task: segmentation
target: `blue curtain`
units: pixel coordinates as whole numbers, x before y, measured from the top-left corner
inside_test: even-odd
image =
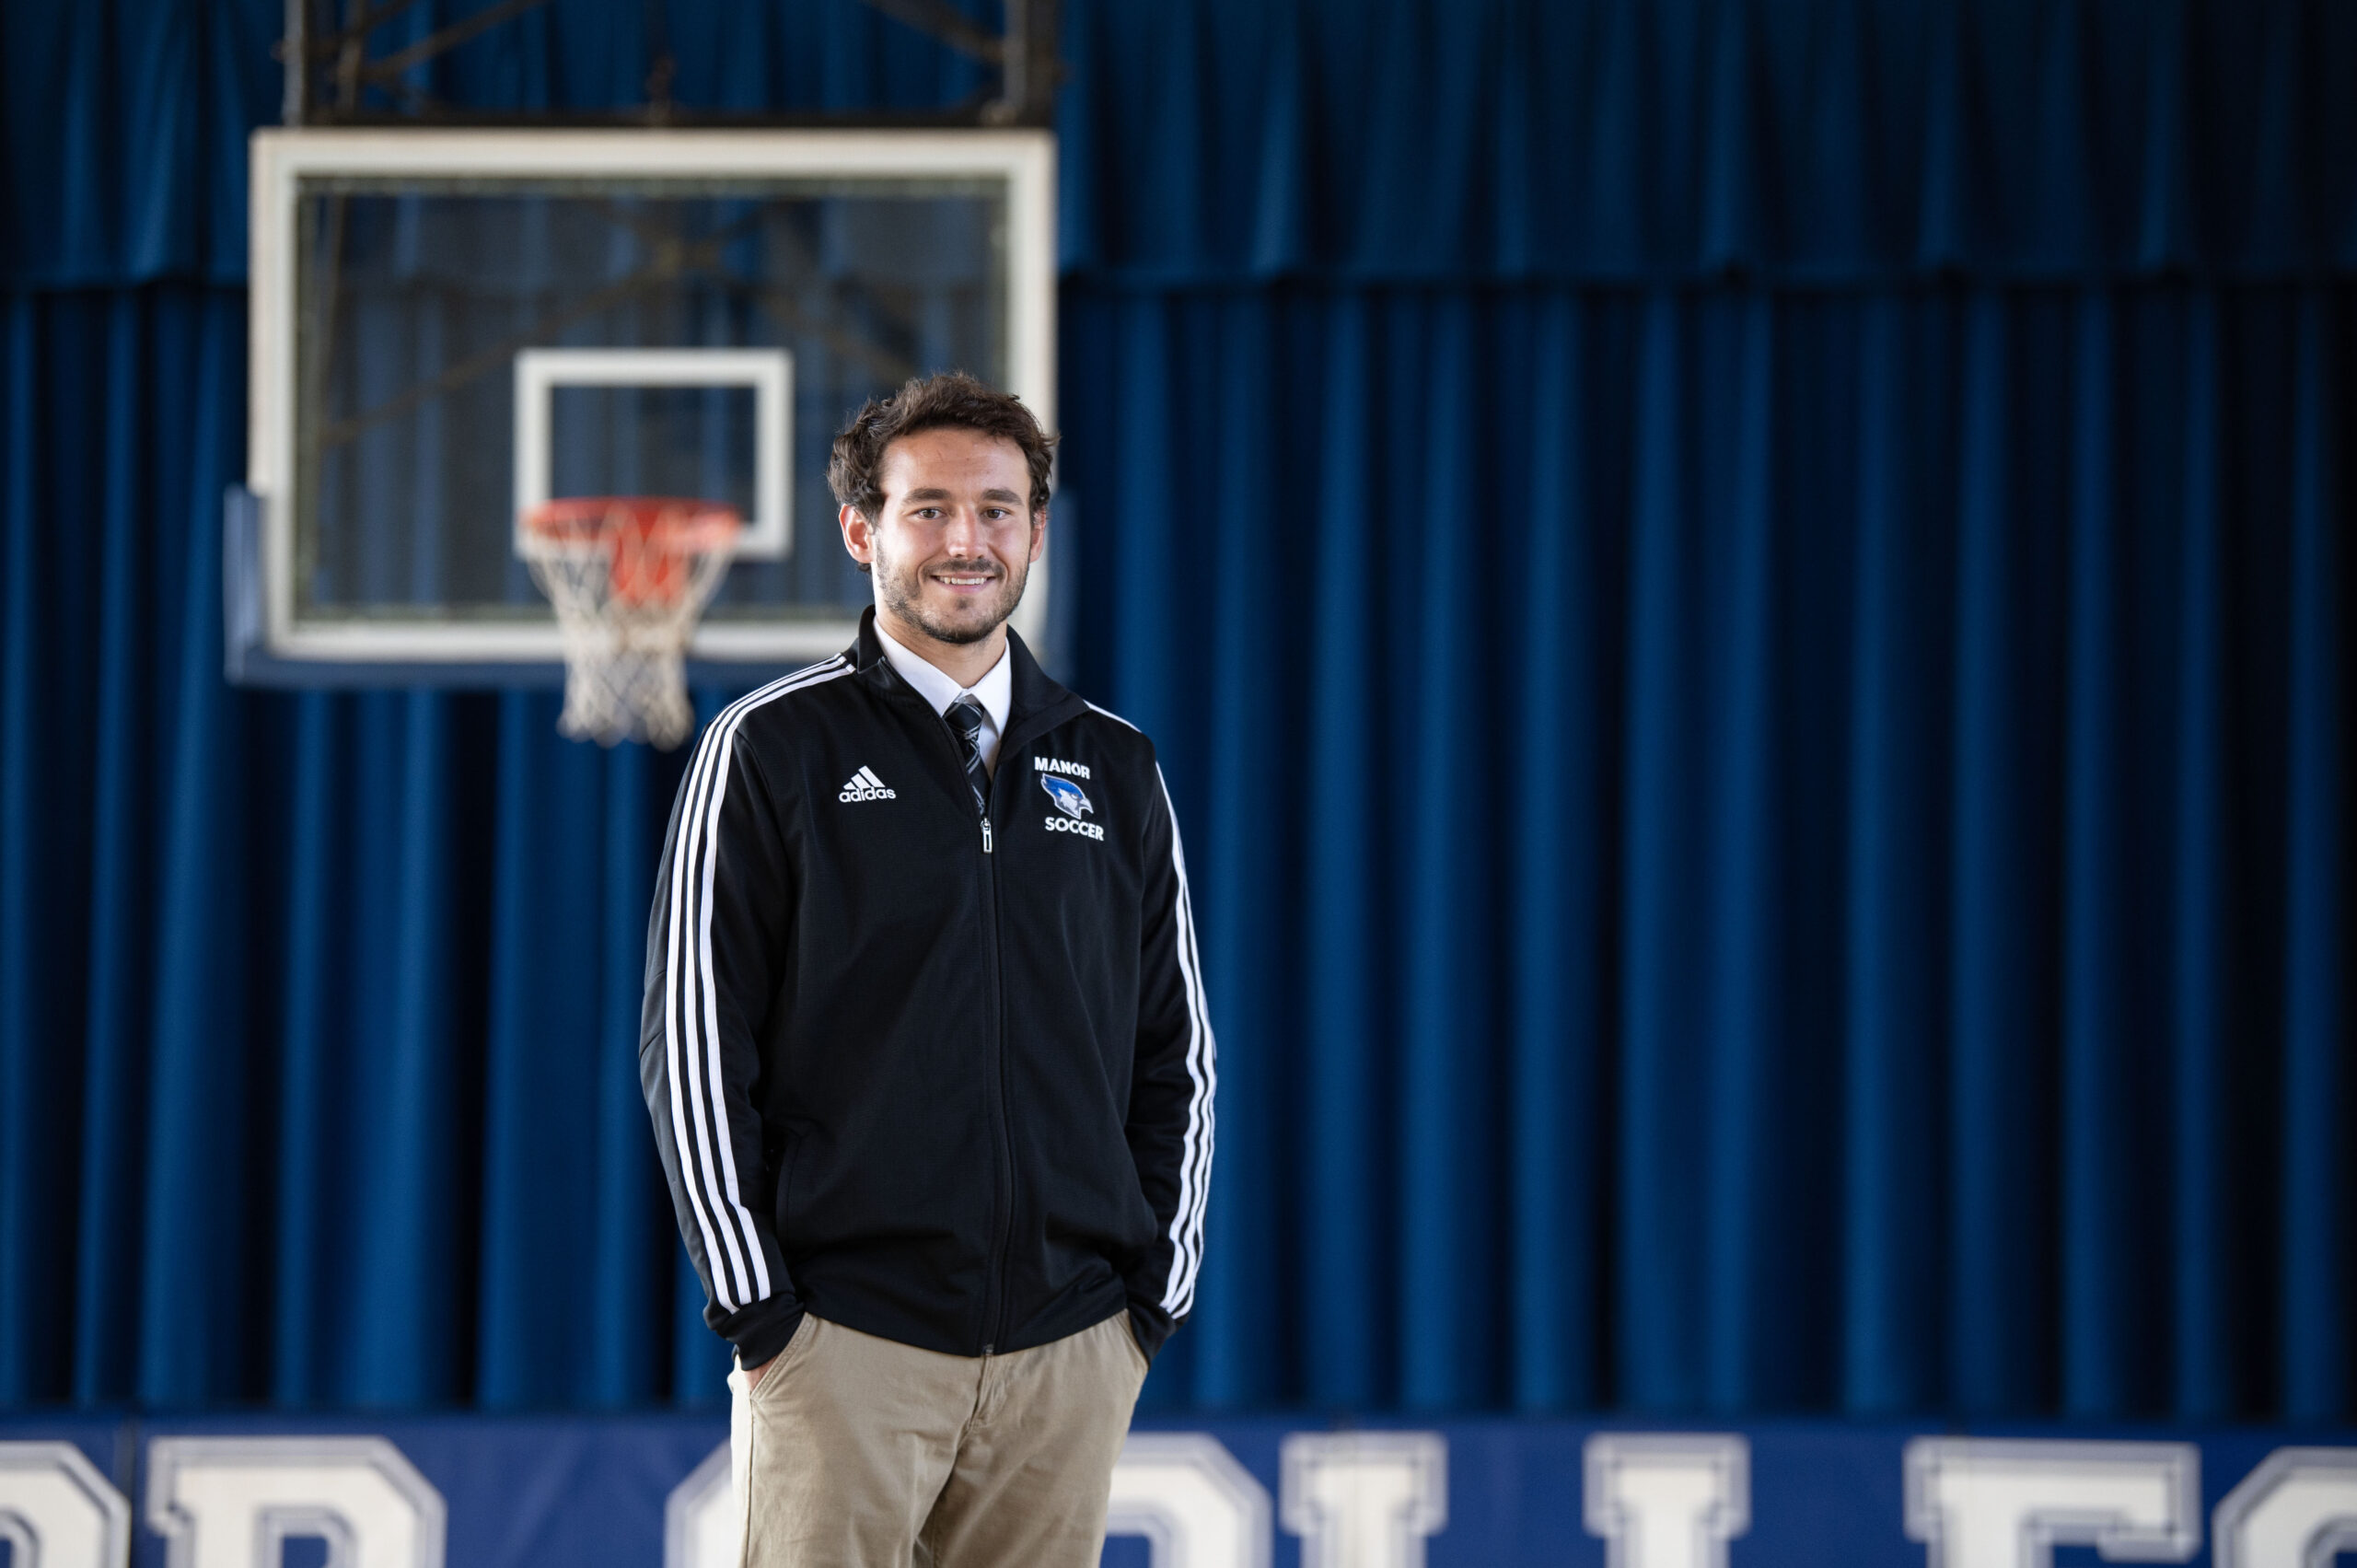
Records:
[[[2351,1021],[2351,525],[2357,507],[2357,22],[2322,0],[1670,0],[1069,2],[1064,120],[1063,528],[1077,685],[1157,735],[1190,842],[1223,1065],[1222,1141],[1199,1312],[1151,1379],[1151,1405],[1994,1412],[2347,1420],[2357,1408],[2357,1038]],[[274,0],[7,10],[0,343],[0,1400],[591,1408],[714,1400],[718,1377],[658,1185],[632,1065],[648,872],[679,759],[563,743],[540,692],[260,693],[221,682],[219,498],[243,468],[243,134],[275,115]],[[767,7],[673,0],[661,12],[683,102],[726,108],[951,102],[971,71],[850,0]],[[559,0],[420,77],[458,102],[596,105],[638,98],[650,10],[633,0]],[[414,38],[453,9],[425,4],[387,30]]]

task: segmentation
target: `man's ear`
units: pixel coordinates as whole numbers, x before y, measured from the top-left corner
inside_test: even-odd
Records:
[[[1048,513],[1044,507],[1032,512],[1033,530],[1028,560],[1032,563],[1039,562],[1043,552]]]
[[[847,552],[864,567],[872,566],[874,558],[874,524],[856,505],[847,504],[839,507],[839,526]]]

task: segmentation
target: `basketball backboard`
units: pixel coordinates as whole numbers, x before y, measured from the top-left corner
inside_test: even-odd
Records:
[[[737,559],[702,621],[691,656],[758,667],[803,662],[843,646],[871,588],[837,542],[824,466],[830,441],[852,410],[912,375],[959,367],[1016,392],[1053,429],[1053,140],[1039,131],[617,131],[265,130],[253,137],[250,457],[244,560],[232,528],[232,663],[261,678],[329,683],[554,670],[561,648],[552,617],[517,550],[519,516],[551,495],[675,494],[728,503],[747,520]],[[1016,623],[1037,643],[1048,593],[1043,560]]]

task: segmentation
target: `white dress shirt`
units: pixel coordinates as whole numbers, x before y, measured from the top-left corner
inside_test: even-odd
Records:
[[[898,673],[940,714],[961,698],[971,697],[981,707],[985,717],[977,736],[977,749],[986,772],[994,773],[994,762],[1000,738],[1005,729],[1011,703],[1011,668],[1009,653],[1003,646],[1002,655],[988,672],[970,688],[959,688],[955,679],[892,637],[878,616],[874,625],[885,654]]]

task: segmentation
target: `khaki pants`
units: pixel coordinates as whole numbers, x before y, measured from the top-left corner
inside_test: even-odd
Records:
[[[921,1350],[809,1317],[753,1388],[745,1372],[732,1373],[732,1458],[744,1520],[743,1568],[1095,1568],[1100,1554],[1111,1477],[1147,1367],[1123,1313],[1051,1344],[974,1359]]]

